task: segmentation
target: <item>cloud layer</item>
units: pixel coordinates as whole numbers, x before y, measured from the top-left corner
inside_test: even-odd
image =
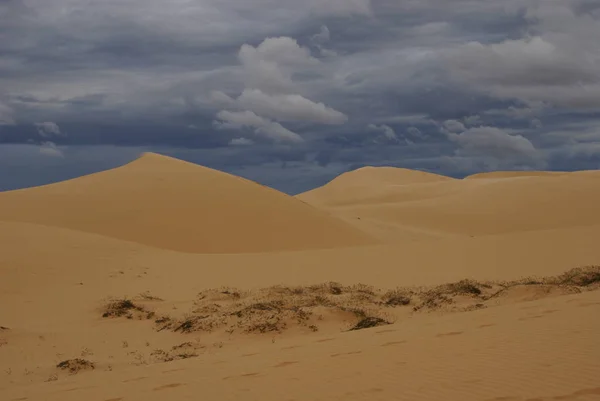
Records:
[[[0,2],[0,147],[29,143],[37,151],[24,153],[34,161],[52,154],[67,163],[73,149],[116,149],[110,146],[163,149],[224,170],[254,174],[253,179],[288,184],[297,176],[302,188],[360,165],[392,165],[429,170],[457,176],[492,169],[559,169],[600,168],[600,4],[590,0],[507,0],[500,2],[470,0],[385,1],[381,0],[243,0],[130,0],[126,4],[80,0],[8,0]]]

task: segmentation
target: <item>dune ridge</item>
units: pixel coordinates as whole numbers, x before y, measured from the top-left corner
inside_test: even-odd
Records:
[[[32,223],[73,229],[141,243],[161,248],[194,253],[249,253],[367,245],[377,243],[366,234],[318,210],[282,193],[247,180],[180,160],[154,154],[147,154],[122,167],[55,184],[0,194],[0,220]]]

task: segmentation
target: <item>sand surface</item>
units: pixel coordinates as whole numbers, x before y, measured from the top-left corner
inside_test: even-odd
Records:
[[[293,198],[238,177],[150,153],[130,164],[116,169],[44,187],[0,193],[0,400],[335,400],[476,400],[481,401],[600,400],[600,295],[597,269],[571,270],[600,264],[600,173],[492,173],[461,180],[398,168],[366,168],[342,175],[323,187]]]

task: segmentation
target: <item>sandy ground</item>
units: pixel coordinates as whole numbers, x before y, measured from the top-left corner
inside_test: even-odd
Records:
[[[600,294],[593,270],[586,272],[586,282],[565,281],[563,273],[575,268],[600,264],[600,208],[600,173],[491,173],[460,180],[401,169],[367,168],[343,175],[325,186],[293,198],[246,180],[151,153],[125,167],[57,184],[0,194],[0,400],[149,400],[158,399],[275,400],[596,400],[600,399],[600,319]]]

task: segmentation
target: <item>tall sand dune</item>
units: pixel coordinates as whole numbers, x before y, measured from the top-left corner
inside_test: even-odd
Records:
[[[55,184],[0,194],[0,220],[32,223],[67,228],[179,251],[201,253],[235,253],[280,251],[353,246],[371,244],[376,242],[360,231],[318,210],[284,194],[247,180],[193,164],[154,154],[148,154],[123,167]]]

